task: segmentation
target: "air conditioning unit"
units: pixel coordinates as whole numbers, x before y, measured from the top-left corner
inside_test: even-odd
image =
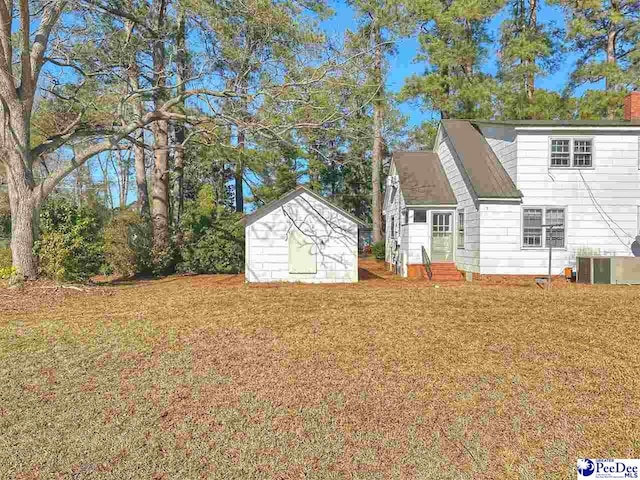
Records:
[[[576,258],[577,272],[577,283],[590,284],[640,284],[640,257],[620,256],[588,256]]]

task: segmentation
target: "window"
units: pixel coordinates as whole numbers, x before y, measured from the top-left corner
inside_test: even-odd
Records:
[[[395,217],[393,216],[391,216],[390,221],[390,237],[391,239],[395,239],[396,238],[395,231]]]
[[[414,223],[426,223],[427,221],[427,214],[426,210],[414,210]]]
[[[554,225],[558,225],[553,228],[546,228],[547,231],[545,236],[546,240],[546,246],[548,247],[550,242],[553,248],[564,248],[565,228],[565,211],[561,208],[546,208],[545,224]]]
[[[558,167],[568,167],[570,164],[570,139],[553,139],[551,145],[551,166]]]
[[[574,152],[573,167],[592,167],[592,140],[574,140]]]
[[[536,209],[526,208],[523,212],[523,247],[540,247],[542,243],[542,209]]]
[[[409,213],[408,209],[406,209],[402,211],[403,217],[403,224],[408,224],[409,222]]]
[[[465,249],[465,217],[464,212],[460,211],[458,214],[457,238],[457,249]]]
[[[523,247],[528,248],[539,248],[543,246],[541,238],[545,238],[545,247],[551,246],[555,248],[565,248],[565,208],[549,207],[551,208],[523,208]],[[557,225],[552,229],[542,225]]]
[[[593,167],[593,143],[592,139],[574,138],[556,138],[551,140],[550,167],[557,167],[589,168]]]

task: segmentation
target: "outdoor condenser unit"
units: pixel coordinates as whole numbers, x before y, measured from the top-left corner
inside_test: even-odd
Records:
[[[640,257],[612,256],[591,256],[589,257],[579,257],[576,259],[577,271],[577,282],[587,284],[640,284]]]

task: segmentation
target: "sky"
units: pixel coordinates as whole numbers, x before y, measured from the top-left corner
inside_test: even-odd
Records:
[[[387,87],[391,92],[397,92],[403,86],[405,79],[414,74],[420,74],[424,72],[425,64],[413,62],[419,48],[417,37],[400,40],[397,45],[397,55],[388,58],[390,65]],[[356,29],[356,20],[354,12],[344,1],[336,0],[330,3],[336,15],[320,25],[329,35],[340,36],[345,29]],[[537,79],[536,86],[546,89],[560,91],[564,88],[576,62],[576,55],[567,55],[561,63],[560,69],[551,75]],[[401,112],[408,116],[410,126],[417,126],[426,120],[439,118],[436,112],[428,111],[421,111],[419,107],[408,103],[400,106]],[[552,23],[559,27],[564,27],[563,12],[559,7],[550,6],[543,2],[539,14],[539,21],[543,23]],[[507,15],[507,11],[501,11],[490,23],[488,29],[493,38],[498,38],[500,25]],[[497,53],[495,49],[489,52],[489,60],[483,70],[489,73],[496,73],[497,67]]]

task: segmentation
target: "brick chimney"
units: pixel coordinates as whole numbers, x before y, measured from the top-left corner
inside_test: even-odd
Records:
[[[633,91],[626,96],[624,100],[624,120],[629,121],[640,122],[640,91]]]

